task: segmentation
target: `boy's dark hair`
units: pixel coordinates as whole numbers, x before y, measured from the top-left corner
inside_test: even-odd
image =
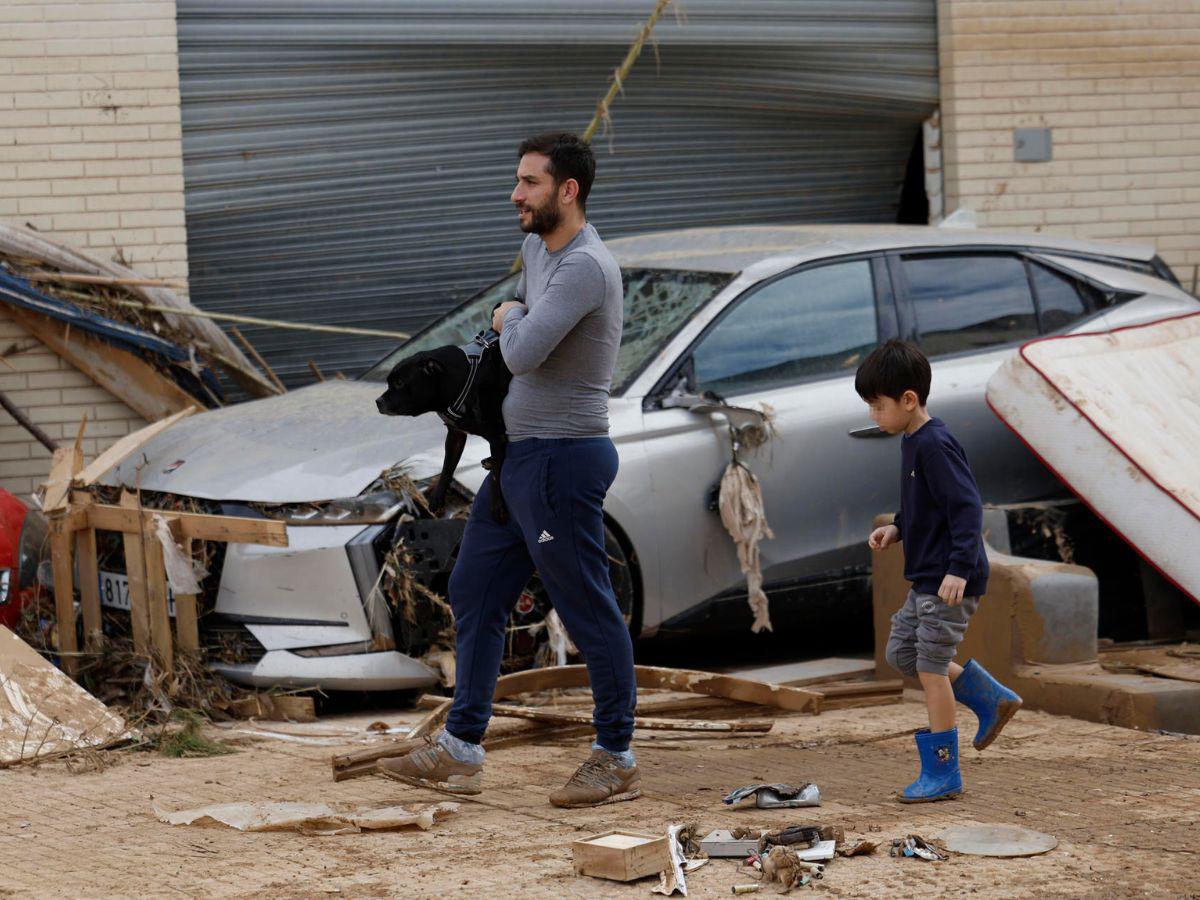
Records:
[[[931,384],[931,368],[928,360],[920,350],[911,344],[898,339],[892,339],[879,346],[869,354],[857,370],[855,381],[856,392],[867,402],[882,397],[899,400],[906,391],[911,390],[916,393],[921,406],[926,406]]]
[[[595,176],[595,158],[591,146],[574,134],[565,132],[551,132],[524,139],[518,149],[518,159],[531,152],[545,155],[549,161],[547,170],[553,179],[556,188],[568,179],[575,179],[579,187],[577,203],[585,211],[587,199]]]

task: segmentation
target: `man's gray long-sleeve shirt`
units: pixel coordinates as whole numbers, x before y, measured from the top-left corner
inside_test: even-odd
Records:
[[[509,309],[503,320],[500,341],[501,354],[514,376],[502,408],[509,439],[595,437],[609,434],[608,399],[622,331],[623,291],[620,269],[591,224],[586,224],[565,248],[551,254],[539,236],[528,235],[522,247],[523,270],[516,294],[528,307]]]

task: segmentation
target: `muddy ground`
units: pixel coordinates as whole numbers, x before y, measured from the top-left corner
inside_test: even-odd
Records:
[[[569,844],[579,837],[622,826],[658,833],[670,822],[693,821],[702,828],[743,825],[780,826],[801,821],[841,824],[848,833],[889,840],[914,831],[934,838],[949,826],[971,823],[1016,823],[1057,836],[1058,848],[1040,857],[1007,860],[957,856],[940,863],[876,856],[836,860],[816,886],[795,891],[859,897],[977,896],[1040,897],[1200,896],[1200,738],[1143,733],[1030,712],[1020,714],[996,743],[981,755],[961,742],[967,794],[958,801],[903,807],[888,796],[915,775],[912,731],[924,721],[924,707],[910,699],[900,705],[782,717],[768,736],[690,739],[666,733],[640,733],[636,744],[645,787],[643,800],[590,810],[562,811],[549,806],[545,796],[566,779],[585,753],[585,738],[576,736],[496,749],[488,754],[484,793],[432,830],[317,837],[286,833],[245,834],[221,828],[171,827],[155,820],[152,807],[175,809],[239,800],[299,800],[370,806],[400,803],[417,807],[447,798],[375,777],[333,783],[328,759],[337,749],[359,746],[351,736],[380,714],[344,716],[309,725],[272,726],[303,736],[294,742],[228,731],[215,733],[238,744],[236,754],[200,759],[169,759],[153,753],[107,751],[104,769],[74,774],[63,760],[0,773],[0,895],[39,897],[164,896],[293,898],[332,895],[351,897],[649,897],[653,879],[626,885],[573,876]],[[819,810],[784,811],[730,810],[720,802],[724,792],[748,782],[817,781],[825,801]],[[752,880],[736,861],[716,860],[689,876],[690,897],[729,897],[731,885]],[[389,722],[415,719],[415,712],[385,716]]]

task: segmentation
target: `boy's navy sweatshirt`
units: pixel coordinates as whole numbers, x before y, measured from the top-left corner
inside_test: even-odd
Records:
[[[982,539],[982,506],[979,491],[962,447],[939,418],[932,418],[912,434],[902,436],[902,466],[901,507],[895,518],[905,554],[905,578],[911,582],[916,592],[936,595],[946,573],[967,579],[964,596],[982,596],[986,590],[989,568]]]

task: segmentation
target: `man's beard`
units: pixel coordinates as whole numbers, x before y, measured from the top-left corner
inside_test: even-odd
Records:
[[[543,235],[552,231],[562,222],[562,212],[556,197],[551,197],[542,207],[527,207],[530,217],[527,224],[523,223],[520,225],[522,232]]]

